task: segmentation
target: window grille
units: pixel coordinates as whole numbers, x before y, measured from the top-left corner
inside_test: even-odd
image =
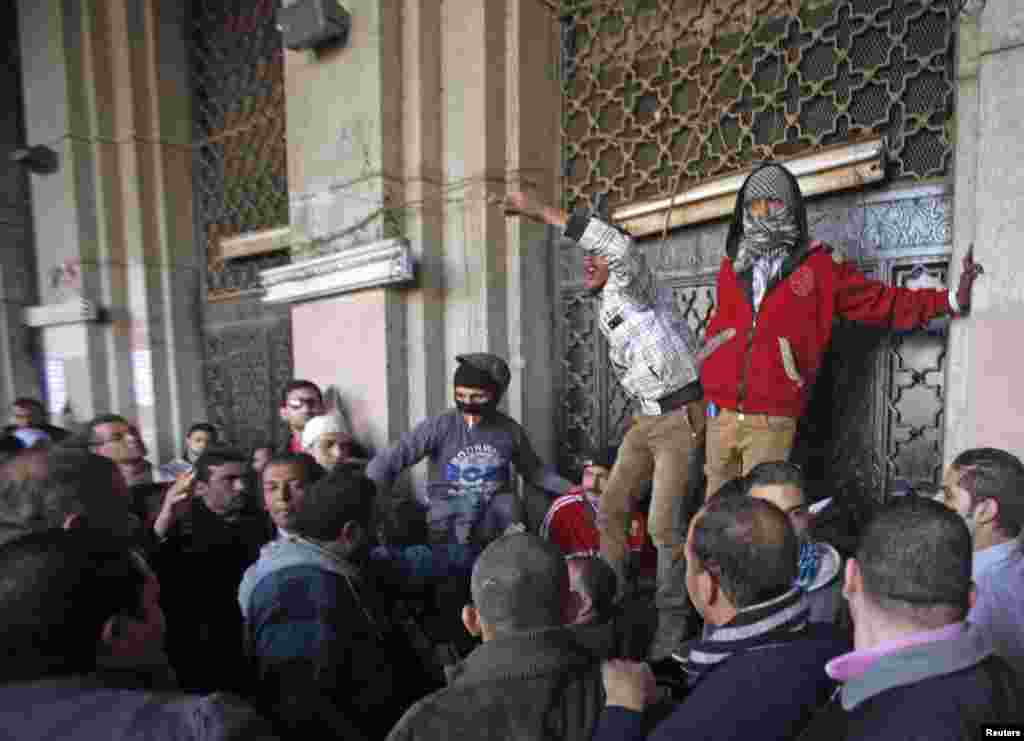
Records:
[[[287,225],[289,219],[286,156],[285,102],[282,40],[275,23],[275,0],[191,0],[189,58],[193,92],[194,154],[194,200],[198,238],[208,257],[207,285],[210,299],[220,298],[258,287],[259,270],[288,262],[288,255],[280,254],[226,264],[219,258],[219,240],[238,234]]]
[[[956,10],[948,0],[806,0],[802,2],[771,0],[599,0],[563,3],[563,46],[565,195],[569,204],[605,192],[612,206],[668,195],[706,178],[743,168],[756,161],[812,151],[818,147],[881,134],[888,138],[893,178],[920,179],[947,173],[951,155],[949,132],[953,102],[953,28]]]

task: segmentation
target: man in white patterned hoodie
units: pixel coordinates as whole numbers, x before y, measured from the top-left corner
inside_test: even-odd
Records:
[[[656,603],[659,615],[658,631],[650,652],[653,659],[668,655],[685,635],[693,612],[685,589],[684,535],[687,530],[686,515],[696,507],[685,506],[691,472],[691,454],[704,430],[703,392],[699,378],[698,340],[677,308],[670,286],[658,285],[642,253],[627,234],[579,209],[573,215],[538,202],[527,194],[516,192],[507,195],[504,205],[508,215],[521,215],[564,230],[564,237],[578,243],[584,251],[584,287],[600,299],[598,323],[608,343],[611,363],[625,392],[639,404],[641,413],[625,436],[602,499],[601,536],[602,555],[616,569],[620,585],[626,584],[631,501],[639,496],[648,480],[654,483],[649,518],[650,535],[659,552]]]

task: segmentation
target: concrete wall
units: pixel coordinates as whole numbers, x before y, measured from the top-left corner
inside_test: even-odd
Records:
[[[337,388],[346,414],[353,422],[353,432],[358,440],[376,448],[387,444],[387,429],[388,388],[381,380],[387,378],[387,347],[389,340],[387,316],[388,289],[372,289],[295,306],[292,317],[294,324],[302,333],[302,342],[294,346],[295,376],[315,381],[325,392],[331,385]]]
[[[1024,176],[1020,170],[1024,157],[1024,7],[1016,0],[991,0],[969,4],[970,13],[961,20],[956,141],[955,270],[951,279],[957,280],[960,259],[972,243],[975,247],[975,259],[983,265],[986,273],[975,284],[971,317],[953,322],[950,341],[947,386],[945,458],[947,462],[965,448],[993,445],[1024,456],[1024,398],[1019,392],[1015,371],[1024,361],[1024,351],[1018,338],[1024,334],[1024,252],[1021,248],[1021,232],[1024,227]]]

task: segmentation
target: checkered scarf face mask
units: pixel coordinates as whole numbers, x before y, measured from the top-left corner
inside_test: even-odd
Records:
[[[748,179],[744,193],[743,222],[743,235],[740,239],[733,268],[738,274],[747,271],[758,261],[773,262],[787,255],[796,245],[800,235],[795,216],[797,196],[793,189],[791,181],[780,167],[769,167],[758,171]],[[776,201],[783,203],[781,208],[772,209],[767,215],[760,217],[751,213],[751,202],[760,199]]]

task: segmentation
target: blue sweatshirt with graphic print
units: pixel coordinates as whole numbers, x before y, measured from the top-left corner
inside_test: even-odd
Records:
[[[377,455],[368,465],[366,473],[382,490],[388,491],[403,470],[425,458],[430,458],[430,482],[449,482],[460,487],[471,488],[490,495],[510,489],[512,464],[526,481],[554,495],[564,494],[573,485],[544,465],[534,451],[521,425],[503,413],[497,411],[471,428],[456,408],[424,420],[387,450]]]

